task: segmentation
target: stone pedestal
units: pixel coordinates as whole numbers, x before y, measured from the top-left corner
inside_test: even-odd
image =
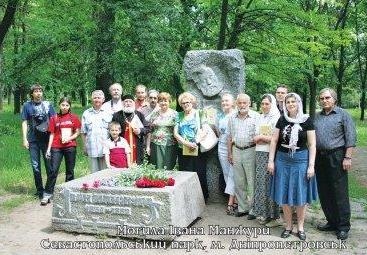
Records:
[[[119,176],[122,170],[108,169],[56,186],[54,194],[52,221],[52,227],[57,230],[73,232],[96,234],[158,240],[171,240],[176,236],[172,229],[176,227],[184,231],[204,210],[205,205],[197,174],[190,172],[168,172],[176,180],[175,185],[162,188],[109,187],[103,186],[86,190],[82,189],[83,183],[91,184],[96,180],[101,180]]]

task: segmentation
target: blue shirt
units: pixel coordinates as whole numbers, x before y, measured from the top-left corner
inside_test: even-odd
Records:
[[[55,114],[54,108],[52,106],[48,101],[35,102],[33,101],[29,101],[25,103],[24,103],[21,114],[21,118],[23,121],[26,120],[28,125],[27,138],[28,142],[34,142],[38,140],[35,133],[33,119],[32,121],[32,116],[37,115],[43,114],[47,114],[49,119]]]

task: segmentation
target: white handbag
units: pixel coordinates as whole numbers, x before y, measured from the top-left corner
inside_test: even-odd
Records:
[[[202,126],[202,130],[205,135],[203,139],[200,143],[200,151],[202,152],[206,152],[210,150],[215,147],[215,146],[218,142],[218,139],[215,133],[211,127],[207,124],[205,124]]]

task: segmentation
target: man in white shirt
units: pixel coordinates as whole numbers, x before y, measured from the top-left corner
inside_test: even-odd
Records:
[[[106,111],[112,115],[116,112],[122,110],[123,106],[121,98],[122,92],[122,88],[121,84],[117,83],[113,83],[109,88],[109,91],[112,98],[111,100],[106,102],[102,105],[102,109],[105,111]]]

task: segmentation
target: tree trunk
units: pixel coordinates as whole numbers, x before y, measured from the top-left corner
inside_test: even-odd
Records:
[[[244,14],[245,13],[241,12],[240,7],[242,4],[242,0],[238,0],[237,3],[236,13],[234,21],[233,26],[227,46],[228,49],[232,49],[237,47],[239,37],[241,29],[241,25]]]
[[[309,102],[309,113],[311,118],[313,119],[315,115],[316,111],[316,100],[317,88],[318,84],[317,83],[317,79],[320,73],[319,71],[319,67],[314,65],[313,66],[313,75],[308,75],[308,81],[310,93]]]
[[[11,103],[12,93],[12,89],[13,88],[9,87],[7,93],[7,104],[10,105]]]
[[[219,33],[217,46],[217,50],[223,50],[224,48],[225,41],[226,35],[227,22],[228,8],[228,0],[222,0],[221,16],[220,23],[220,29]]]
[[[361,46],[359,37],[357,35],[356,40],[356,47],[358,62],[358,66],[359,76],[361,84],[361,88],[360,107],[361,112],[360,119],[362,121],[364,121],[365,110],[366,106],[366,94],[367,72],[367,53],[366,49],[364,50],[365,54],[363,57],[361,51]],[[361,31],[360,30],[358,16],[359,12],[358,5],[357,3],[355,6],[355,34],[359,35]]]
[[[308,112],[307,111],[307,94],[308,94],[307,92],[307,88],[304,88],[302,94],[303,110],[304,113]]]
[[[95,13],[97,18],[96,49],[97,55],[96,64],[97,68],[96,77],[96,88],[104,91],[105,95],[108,100],[109,94],[108,88],[112,84],[114,80],[113,73],[113,69],[112,56],[114,49],[113,45],[114,43],[114,38],[112,29],[114,26],[115,11],[114,10],[112,4],[107,1],[96,1],[98,2]]]
[[[9,29],[13,22],[14,17],[16,12],[18,1],[19,0],[8,0],[4,16],[0,24],[0,45],[3,45],[4,40],[7,33]]]
[[[362,91],[360,102],[360,107],[361,111],[360,120],[363,121],[364,121],[365,116],[366,100],[366,93],[365,89],[363,90]]]
[[[14,114],[16,114],[20,113],[21,103],[21,97],[20,84],[18,75],[17,74],[14,78],[15,83],[14,90]],[[13,27],[14,31],[14,40],[13,51],[14,55],[13,64],[14,69],[16,70],[18,63],[17,56],[19,52],[19,36],[16,25],[14,23]]]
[[[1,79],[0,81],[0,112],[3,111],[4,105],[4,97],[5,85],[3,81]],[[3,69],[4,56],[3,51],[3,47],[4,46],[0,45],[0,77],[2,77]]]
[[[345,47],[342,45],[340,48],[339,60],[339,64],[337,76],[338,81],[337,88],[337,104],[340,106],[342,106],[342,96],[343,80],[345,68]]]

